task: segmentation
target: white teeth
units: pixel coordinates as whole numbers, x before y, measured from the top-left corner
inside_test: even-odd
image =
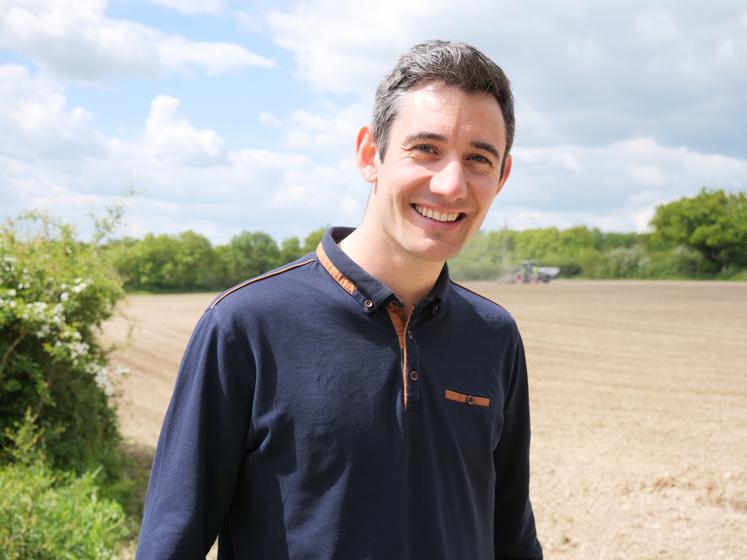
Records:
[[[423,216],[433,219],[440,222],[451,222],[455,221],[458,217],[460,213],[442,213],[416,205],[415,206],[416,211]]]

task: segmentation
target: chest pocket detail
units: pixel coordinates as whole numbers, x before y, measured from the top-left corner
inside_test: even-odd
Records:
[[[445,392],[445,399],[465,404],[471,406],[490,407],[490,400],[489,398],[466,394],[446,389]]]

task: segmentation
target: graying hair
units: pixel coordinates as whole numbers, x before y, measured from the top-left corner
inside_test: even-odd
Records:
[[[438,82],[457,87],[466,92],[484,92],[494,96],[501,109],[506,129],[506,144],[501,166],[501,176],[503,175],[505,160],[512,146],[515,128],[514,102],[509,80],[498,65],[476,48],[461,42],[433,40],[416,45],[401,56],[395,68],[378,85],[375,98],[372,127],[372,134],[382,162],[388,145],[391,128],[398,114],[404,94],[410,89],[428,82]]]

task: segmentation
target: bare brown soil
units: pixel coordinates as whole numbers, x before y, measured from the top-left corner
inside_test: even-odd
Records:
[[[474,283],[469,286],[507,307],[517,319],[524,338],[529,365],[533,431],[531,493],[541,539],[548,559],[588,560],[647,559],[747,559],[747,283],[649,282],[557,282],[546,285],[521,286]],[[125,435],[139,445],[154,446],[171,391],[180,358],[194,323],[212,298],[210,294],[162,296],[131,296],[124,310],[135,324],[130,345],[116,352],[114,362],[133,371],[122,383],[120,418]],[[129,321],[121,316],[105,325],[109,340],[123,340]]]

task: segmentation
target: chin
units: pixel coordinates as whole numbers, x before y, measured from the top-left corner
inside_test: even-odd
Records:
[[[444,262],[457,256],[463,248],[463,244],[455,245],[435,242],[410,248],[409,252],[417,257],[421,260],[429,262]]]

